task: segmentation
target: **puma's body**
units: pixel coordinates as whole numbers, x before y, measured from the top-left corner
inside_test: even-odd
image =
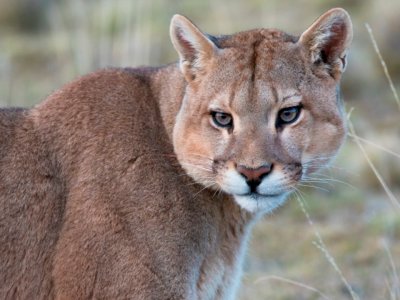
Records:
[[[257,217],[281,204],[288,191],[274,191],[265,196],[262,183],[250,197],[236,191],[242,184],[237,178],[225,186],[232,176],[232,165],[236,166],[243,176],[252,176],[258,165],[267,158],[274,161],[274,170],[269,177],[281,170],[291,186],[300,180],[302,171],[298,164],[289,162],[294,146],[288,147],[282,141],[272,149],[273,138],[266,141],[256,137],[259,133],[252,120],[259,118],[263,101],[272,101],[269,96],[283,97],[281,78],[302,93],[320,81],[324,83],[318,93],[325,91],[327,98],[335,99],[339,73],[333,66],[325,76],[320,69],[302,69],[308,59],[304,53],[295,48],[299,41],[295,38],[275,30],[256,30],[212,40],[219,49],[231,51],[216,71],[201,68],[200,57],[196,57],[196,47],[202,47],[197,31],[181,17],[176,17],[171,31],[178,30],[174,44],[181,57],[181,63],[158,68],[102,70],[86,76],[65,86],[33,109],[0,109],[0,298],[11,299],[98,299],[233,299],[239,281],[243,252],[250,227]],[[188,103],[196,92],[201,100],[221,97],[218,91],[230,97],[230,102],[247,101],[249,119],[235,128],[236,132],[250,124],[246,134],[248,141],[239,142],[240,133],[230,132],[237,138],[225,149],[220,142],[210,147],[212,140],[206,140],[219,131],[211,129],[200,107],[192,108]],[[319,109],[332,115],[318,117],[318,111],[308,108],[307,99],[303,99],[304,105],[313,115],[313,122],[323,128],[327,143],[321,146],[309,142],[304,157],[320,157],[335,154],[345,133],[338,103],[332,103]],[[213,166],[187,159],[189,155],[213,157]],[[197,70],[189,69],[190,59],[184,55],[194,56]],[[283,147],[288,148],[285,158],[273,153]],[[216,178],[209,184],[210,176],[201,172],[212,171]],[[306,135],[318,136],[318,132],[310,128]],[[191,30],[194,38],[182,41]],[[212,148],[221,152],[212,155],[206,152]],[[303,169],[318,169],[315,165],[304,165]],[[212,83],[202,86],[208,74]],[[195,124],[208,127],[203,133]],[[267,70],[271,79],[264,79]],[[206,121],[197,121],[200,114]],[[231,170],[226,177],[222,170]],[[183,50],[189,43],[195,45]],[[277,54],[274,49],[287,53]]]
[[[173,148],[167,131],[176,111],[169,111],[174,105],[177,110],[182,97],[184,82],[175,64],[164,68],[143,70],[115,69],[96,72],[68,85],[32,110],[2,110],[0,114],[1,153],[0,186],[1,219],[0,252],[2,256],[0,274],[1,298],[24,299],[38,298],[45,299],[57,296],[67,299],[89,298],[124,299],[194,299],[198,288],[202,290],[200,299],[207,299],[206,295],[222,295],[235,273],[235,260],[241,249],[242,239],[248,226],[249,216],[222,195],[212,197],[214,192],[204,190],[186,177],[173,156]],[[168,84],[155,78],[169,78],[174,84],[174,89]],[[168,101],[168,105],[159,105],[159,101]],[[157,95],[161,93],[165,96],[161,99]]]

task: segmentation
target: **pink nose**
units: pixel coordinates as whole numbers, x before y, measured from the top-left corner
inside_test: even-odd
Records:
[[[249,168],[242,165],[237,166],[237,170],[241,175],[245,177],[247,181],[261,181],[261,179],[270,173],[272,168],[272,164],[267,164],[269,165],[263,165],[257,168]]]

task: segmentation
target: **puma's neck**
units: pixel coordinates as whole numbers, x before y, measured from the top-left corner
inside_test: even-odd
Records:
[[[198,186],[200,192],[196,190],[196,201],[200,203],[204,214],[209,215],[208,226],[213,226],[212,234],[208,236],[207,241],[208,248],[206,252],[208,254],[203,257],[197,279],[197,295],[198,299],[232,299],[239,284],[240,280],[242,263],[250,229],[254,223],[256,216],[244,210],[235,203],[230,195],[225,194],[216,196],[216,192],[209,190],[204,190],[204,187]],[[172,144],[172,134],[176,117],[179,111],[185,94],[186,84],[185,80],[177,64],[171,64],[166,66],[156,69],[150,75],[151,86],[153,95],[158,102],[161,116],[167,133]],[[194,184],[193,180],[188,177],[187,180],[192,181],[188,185]]]
[[[159,104],[160,113],[169,138],[172,143],[172,133],[175,122],[176,114],[177,116],[179,110],[185,93],[186,83],[177,63],[173,63],[156,69],[150,76],[151,85],[153,93]]]
[[[214,227],[215,236],[208,236],[209,249],[207,249],[206,254],[202,260],[197,279],[197,299],[214,299],[231,300],[233,299],[240,284],[243,262],[250,232],[255,220],[254,215],[240,208],[228,195],[218,197],[210,197],[210,202],[213,202],[213,211],[214,220],[208,224]]]

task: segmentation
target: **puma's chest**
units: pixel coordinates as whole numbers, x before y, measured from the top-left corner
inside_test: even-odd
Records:
[[[239,286],[241,274],[241,264],[237,262],[235,266],[229,265],[224,265],[223,261],[217,259],[212,263],[207,263],[207,265],[203,265],[200,274],[199,279],[197,283],[197,299],[206,299],[212,300],[217,299],[226,300],[230,300],[234,299],[235,293],[238,286]]]
[[[220,246],[215,253],[210,252],[210,253],[203,261],[200,268],[198,278],[196,289],[197,293],[197,299],[201,300],[206,299],[215,300],[213,299],[227,300],[231,300],[235,299],[236,292],[240,284],[242,272],[242,267],[245,254],[245,250],[247,243],[247,239],[248,233],[246,232],[234,247],[228,248],[223,245]]]

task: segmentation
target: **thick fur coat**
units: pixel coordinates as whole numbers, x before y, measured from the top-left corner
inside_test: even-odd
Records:
[[[337,93],[340,76],[345,66],[345,52],[351,40],[351,24],[347,13],[340,9],[334,9],[322,16],[299,38],[274,30],[258,29],[229,36],[213,37],[204,34],[183,16],[174,16],[171,25],[171,37],[180,57],[179,63],[156,68],[102,70],[83,77],[63,87],[32,109],[6,108],[0,110],[0,299],[233,299],[240,279],[241,264],[249,230],[258,217],[280,205],[297,182],[329,161],[342,143],[345,129]]]

